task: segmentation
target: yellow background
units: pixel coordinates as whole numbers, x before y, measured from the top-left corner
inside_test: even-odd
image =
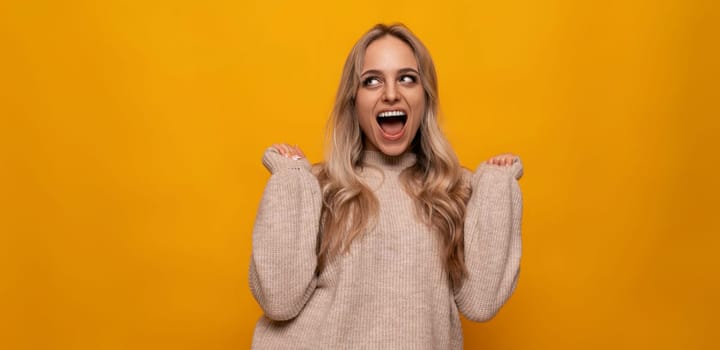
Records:
[[[313,161],[321,161],[324,130],[345,56],[356,39],[376,22],[404,22],[428,45],[438,67],[444,128],[464,164],[471,168],[494,153],[517,152],[524,160],[526,175],[521,182],[525,200],[523,273],[516,293],[495,319],[485,324],[463,323],[467,349],[708,349],[720,345],[717,334],[720,291],[718,197],[720,19],[717,1],[662,0],[650,1],[365,1],[340,4],[280,1],[7,1],[0,3],[0,349],[247,349],[260,310],[249,293],[247,277],[253,219],[267,175],[259,160],[265,147],[276,141],[300,144]]]

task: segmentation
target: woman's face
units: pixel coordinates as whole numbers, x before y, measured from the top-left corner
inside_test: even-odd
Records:
[[[425,110],[425,96],[418,69],[418,64],[411,47],[401,40],[390,35],[387,35],[376,40],[369,45],[364,56],[360,79],[360,85],[356,93],[355,110],[361,129],[365,136],[365,148],[393,156],[403,154],[409,147],[416,134]]]

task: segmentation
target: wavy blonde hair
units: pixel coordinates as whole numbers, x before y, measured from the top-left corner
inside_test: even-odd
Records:
[[[360,72],[367,47],[377,39],[389,35],[400,39],[411,47],[418,62],[420,78],[425,94],[426,106],[423,118],[409,150],[417,155],[417,162],[402,172],[400,176],[406,192],[415,199],[417,216],[441,236],[441,255],[444,259],[445,268],[453,285],[460,285],[467,272],[464,261],[464,247],[463,226],[467,201],[470,196],[470,188],[462,179],[462,169],[457,158],[437,124],[438,104],[438,92],[436,71],[428,50],[403,24],[388,25],[378,24],[360,38],[351,51],[345,63],[329,125],[330,146],[326,155],[326,161],[315,169],[322,188],[323,199],[318,250],[318,273],[322,272],[329,262],[340,254],[347,252],[352,241],[362,235],[366,228],[374,224],[379,208],[378,200],[360,178],[359,171],[365,141],[355,113],[355,97],[360,85]]]

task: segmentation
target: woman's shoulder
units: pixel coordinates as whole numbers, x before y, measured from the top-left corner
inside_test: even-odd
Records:
[[[466,167],[461,165],[460,168],[460,178],[461,182],[465,185],[470,185],[474,174],[472,170]]]
[[[310,168],[310,172],[317,178],[319,179],[323,177],[325,173],[325,162],[319,162],[317,163],[312,163]]]

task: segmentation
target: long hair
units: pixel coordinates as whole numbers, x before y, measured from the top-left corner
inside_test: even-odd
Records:
[[[327,149],[326,161],[316,169],[322,190],[323,200],[318,249],[318,273],[322,272],[332,259],[347,251],[352,241],[361,236],[366,229],[374,224],[379,208],[377,199],[361,179],[359,173],[364,145],[364,140],[355,111],[355,97],[360,85],[360,72],[367,47],[376,40],[388,35],[396,37],[410,46],[418,63],[421,82],[425,93],[426,106],[418,131],[408,150],[418,155],[416,163],[402,172],[400,178],[407,193],[415,200],[417,216],[441,237],[441,255],[444,260],[444,266],[453,284],[459,286],[467,273],[464,261],[464,247],[463,226],[467,201],[470,196],[470,188],[462,178],[462,169],[457,158],[437,124],[438,104],[438,92],[436,71],[429,53],[423,44],[402,24],[386,25],[378,24],[360,38],[354,46],[346,60],[330,121],[330,145]]]

